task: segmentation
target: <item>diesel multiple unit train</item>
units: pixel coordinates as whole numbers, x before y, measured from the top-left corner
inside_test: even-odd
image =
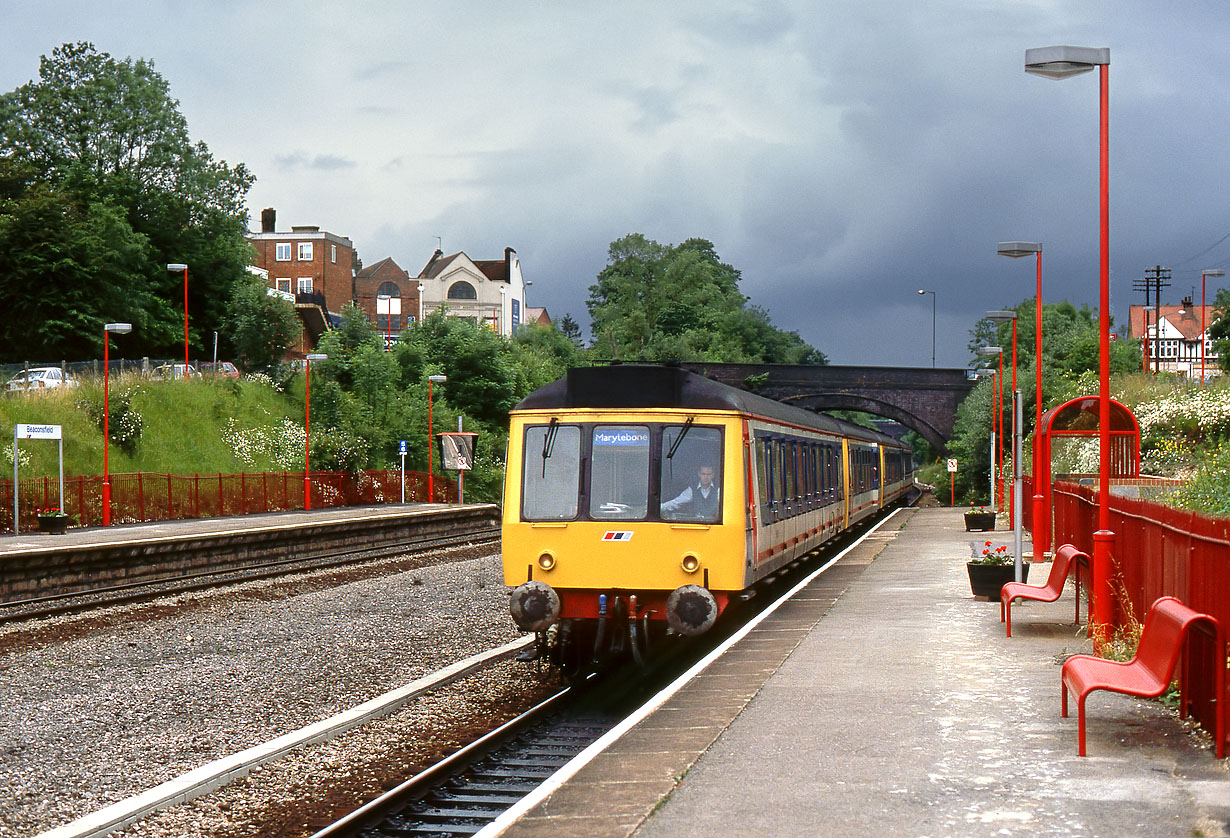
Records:
[[[539,652],[572,676],[625,652],[639,661],[668,629],[684,636],[704,633],[734,598],[860,520],[900,500],[913,485],[913,460],[908,446],[875,431],[758,396],[671,366],[616,365],[570,370],[567,377],[531,393],[512,411],[503,518],[503,565],[513,619],[522,630],[539,632]]]

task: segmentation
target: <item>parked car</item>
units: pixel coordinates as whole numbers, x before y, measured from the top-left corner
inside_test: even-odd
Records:
[[[62,388],[72,389],[77,387],[80,383],[74,378],[66,375],[57,367],[35,367],[20,372],[13,376],[6,384],[6,391],[27,391]]]
[[[240,373],[236,366],[231,362],[224,361],[220,362],[204,362],[199,365],[200,372],[203,376],[208,377],[227,378],[236,379],[240,378]]]
[[[191,378],[201,378],[201,374],[194,366],[181,363],[174,364],[163,364],[153,369],[152,374],[155,378],[159,378],[173,380],[181,380],[186,377]],[[185,367],[188,371],[185,377]]]

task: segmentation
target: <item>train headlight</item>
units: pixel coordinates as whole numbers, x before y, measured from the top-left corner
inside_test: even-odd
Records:
[[[692,553],[684,554],[681,562],[681,566],[684,571],[689,574],[697,572],[700,567],[700,561],[699,557]]]
[[[544,551],[538,558],[537,562],[539,567],[545,571],[551,571],[556,565],[556,557],[551,551]]]

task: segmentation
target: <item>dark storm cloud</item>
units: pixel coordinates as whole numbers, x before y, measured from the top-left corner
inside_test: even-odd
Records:
[[[83,3],[25,4],[0,37],[0,72],[9,90],[36,74],[38,57],[64,41],[87,38],[112,54],[153,58],[181,102],[193,132],[222,160],[245,163],[258,177],[248,205],[279,207],[279,217],[349,233],[369,263],[388,255],[412,270],[424,264],[438,241],[481,260],[515,246],[532,285],[530,303],[586,321],[585,301],[611,241],[634,231],[666,244],[701,236],[743,274],[743,291],[783,328],[794,329],[838,363],[931,363],[931,290],[936,290],[936,361],[941,366],[965,365],[969,330],[983,313],[1033,296],[1032,266],[994,254],[998,240],[1044,242],[1044,300],[1096,305],[1098,261],[1097,76],[1050,82],[1023,73],[1025,48],[1070,43],[1111,48],[1111,242],[1113,314],[1124,321],[1134,279],[1155,263],[1173,268],[1172,302],[1191,292],[1202,268],[1226,266],[1230,251],[1227,205],[1230,55],[1219,48],[1230,33],[1223,0],[1157,6],[1143,0],[906,3],[902,0],[636,3],[613,6],[470,4],[413,9],[397,3],[360,2],[339,19],[322,3],[301,4],[307,25],[288,32],[278,8],[240,1],[204,12],[187,3],[132,26],[135,3],[111,0],[104,15]]]

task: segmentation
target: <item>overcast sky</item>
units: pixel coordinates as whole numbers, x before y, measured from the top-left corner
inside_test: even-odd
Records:
[[[8,0],[0,40],[0,89],[11,90],[37,76],[39,57],[66,41],[87,40],[114,56],[152,59],[180,103],[193,137],[230,164],[242,162],[258,177],[248,203],[253,230],[264,206],[278,209],[278,230],[309,223],[352,239],[366,265],[388,256],[415,275],[437,247],[486,260],[516,248],[529,281],[529,303],[578,320],[589,337],[585,300],[613,240],[636,231],[664,244],[701,236],[743,274],[742,292],[837,363],[931,366],[932,300],[917,289],[936,290],[937,366],[968,366],[968,330],[983,313],[1034,296],[1033,262],[996,256],[999,240],[1044,242],[1044,300],[1096,305],[1098,269],[1098,80],[1093,73],[1055,83],[1022,72],[1025,49],[1058,44],[1110,47],[1111,313],[1123,323],[1145,268],[1159,263],[1175,272],[1165,303],[1200,290],[1200,270],[1229,262],[1230,9],[1223,0],[1159,4],[1150,0],[812,0],[808,2],[346,2],[76,2]]]

